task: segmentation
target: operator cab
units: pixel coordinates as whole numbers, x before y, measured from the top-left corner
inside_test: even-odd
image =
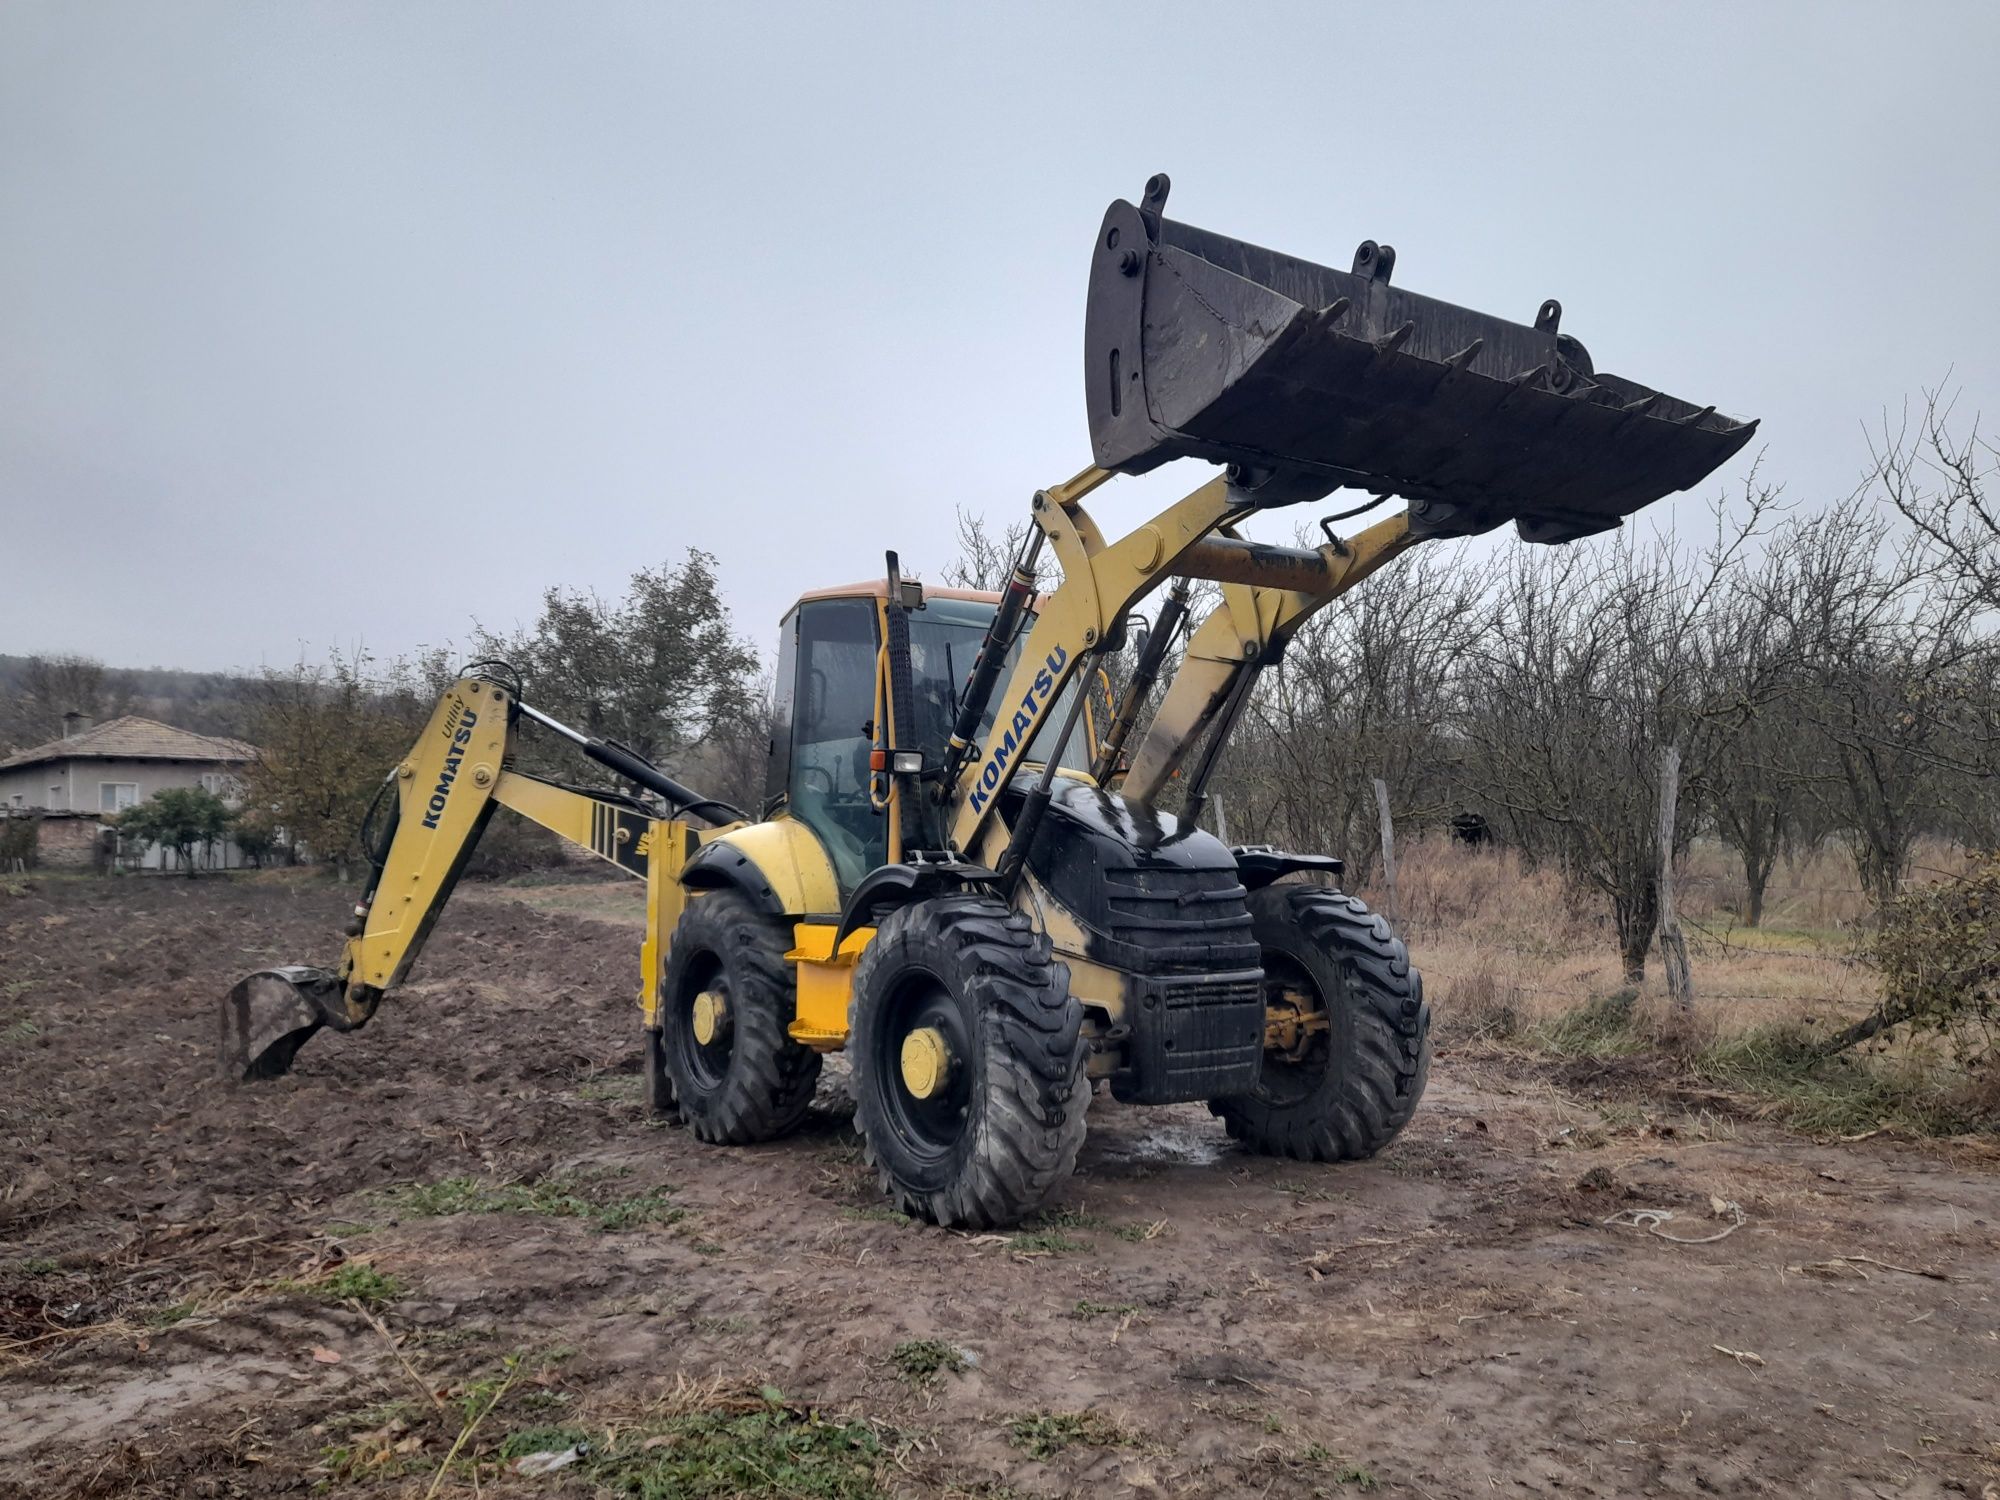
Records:
[[[871,871],[887,862],[889,824],[882,785],[871,772],[871,753],[890,741],[878,731],[887,695],[884,650],[887,583],[875,580],[806,595],[783,619],[763,816],[787,813],[808,825],[826,849],[843,898]],[[921,748],[927,768],[940,765],[962,693],[1001,597],[993,592],[925,587],[923,605],[909,614],[915,733],[900,736],[899,749]],[[1074,735],[1060,762],[1064,769],[1087,775],[1091,735]],[[1078,684],[1072,680],[1044,725],[1058,725]],[[990,728],[1001,697],[997,692],[978,728],[981,739]],[[1004,683],[1028,631],[1023,628],[1003,669]],[[1053,733],[1046,726],[1036,743],[1044,746]],[[1024,760],[1042,761],[1032,745]]]

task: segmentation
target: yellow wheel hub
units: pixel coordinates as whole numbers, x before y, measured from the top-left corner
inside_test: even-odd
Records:
[[[725,1033],[730,1022],[726,997],[718,991],[708,990],[697,995],[692,1008],[692,1030],[697,1041],[704,1046],[711,1045]]]
[[[924,1027],[913,1031],[904,1038],[900,1051],[900,1063],[903,1082],[909,1093],[919,1100],[928,1100],[940,1092],[949,1076],[954,1060],[949,1045],[941,1031],[934,1027]]]

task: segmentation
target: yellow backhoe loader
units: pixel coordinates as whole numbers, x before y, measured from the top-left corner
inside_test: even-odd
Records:
[[[648,917],[639,999],[649,1103],[719,1145],[769,1140],[799,1124],[828,1051],[850,1056],[857,1126],[885,1190],[900,1209],[943,1225],[1004,1226],[1035,1210],[1074,1168],[1094,1083],[1127,1103],[1205,1101],[1249,1149],[1320,1162],[1369,1157],[1406,1125],[1424,1091],[1431,1052],[1422,982],[1385,922],[1335,885],[1341,862],[1324,853],[1229,847],[1197,826],[1207,784],[1257,680],[1309,616],[1414,545],[1513,523],[1527,542],[1567,543],[1703,478],[1744,445],[1755,427],[1597,371],[1549,301],[1528,326],[1393,287],[1394,250],[1366,241],[1342,272],[1167,220],[1165,176],[1108,210],[1093,250],[1084,348],[1093,466],[1032,496],[1031,525],[998,594],[927,587],[900,577],[808,594],[783,618],[766,794],[760,817],[700,796],[623,746],[588,737],[536,710],[504,663],[469,668],[387,782],[374,866],[337,968],[268,970],[237,985],[223,1009],[223,1060],[244,1078],[280,1074],[312,1031],[361,1027],[409,971],[493,809],[510,807],[645,881]],[[1107,540],[1084,506],[1099,485],[1183,457],[1224,468],[1125,537]],[[510,763],[524,721],[559,736],[631,788],[616,792],[559,784]],[[1258,512],[1307,506],[1343,486],[1363,493],[1312,548],[1257,545],[1238,529]],[[1125,646],[1136,605],[1165,590],[1118,698],[1096,722],[1085,689]],[[1334,525],[1399,494],[1409,508],[1344,537]],[[1220,602],[1189,632],[1190,579],[1218,584]],[[1158,678],[1184,632],[1181,664],[1162,691]],[[1037,598],[1046,553],[1061,581]]]

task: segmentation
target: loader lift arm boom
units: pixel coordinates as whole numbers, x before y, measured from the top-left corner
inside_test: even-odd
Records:
[[[1233,523],[1258,506],[1227,472],[1216,476],[1117,542],[1107,543],[1081,501],[1113,475],[1095,467],[1033,497],[1033,521],[1061,564],[1063,580],[1042,603],[987,736],[955,783],[946,785],[953,848],[976,857],[1017,755],[1032,742],[1068,680],[1105,649],[1132,608],[1168,578],[1203,579],[1221,584],[1224,602],[1197,629],[1184,662],[1137,750],[1123,788],[1126,797],[1149,805],[1233,695],[1239,700],[1260,667],[1277,659],[1286,641],[1313,614],[1416,543],[1406,512],[1377,523],[1353,537],[1310,550],[1254,545],[1234,535]],[[1138,704],[1120,704],[1117,720],[1130,723]]]
[[[583,734],[522,702],[515,684],[476,667],[445,691],[409,752],[388,775],[377,803],[389,804],[384,824],[369,854],[373,870],[355,907],[341,958],[332,970],[296,966],[253,974],[233,989],[223,1015],[220,1053],[231,1077],[269,1077],[286,1071],[299,1046],[323,1025],[347,1032],[367,1024],[385,994],[406,980],[495,809],[505,807],[647,883],[649,926],[641,964],[650,986],[641,998],[650,1024],[660,956],[652,934],[671,929],[683,898],[679,872],[706,834],[746,821],[740,810],[684,787],[627,747]],[[507,763],[520,715],[546,726],[590,759],[651,793],[656,802],[616,791],[580,788],[514,769]]]

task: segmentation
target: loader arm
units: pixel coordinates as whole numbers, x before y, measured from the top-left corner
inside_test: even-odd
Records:
[[[1149,805],[1232,698],[1239,702],[1260,666],[1276,660],[1287,640],[1310,616],[1421,540],[1411,532],[1407,512],[1377,523],[1355,537],[1308,549],[1256,545],[1234,535],[1233,521],[1256,507],[1254,498],[1221,473],[1117,542],[1108,543],[1080,502],[1112,475],[1091,469],[1035,495],[1032,519],[1057,557],[1063,580],[1042,603],[1010,679],[998,689],[999,712],[952,794],[951,843],[968,855],[980,850],[994,809],[1022,750],[1033,741],[1069,680],[1102,652],[1135,604],[1171,577],[1219,582],[1224,600],[1197,629],[1183,664],[1137,750],[1122,790],[1129,799]]]
[[[386,994],[407,979],[495,809],[503,806],[616,866],[647,885],[649,922],[642,957],[645,1024],[654,1025],[660,963],[658,933],[671,930],[685,896],[679,871],[705,837],[742,822],[741,812],[688,791],[623,746],[592,739],[521,703],[511,685],[477,673],[462,677],[443,694],[415,743],[388,776],[377,804],[384,821],[370,832],[372,873],[357,902],[341,957],[332,970],[295,966],[253,974],[233,989],[223,1009],[222,1064],[233,1077],[269,1077],[287,1071],[295,1051],[323,1025],[347,1032],[367,1024]],[[507,763],[522,714],[554,728],[586,755],[653,791],[655,803],[621,792],[573,787],[513,769]],[[660,816],[693,813],[718,827],[698,828],[684,816]]]

